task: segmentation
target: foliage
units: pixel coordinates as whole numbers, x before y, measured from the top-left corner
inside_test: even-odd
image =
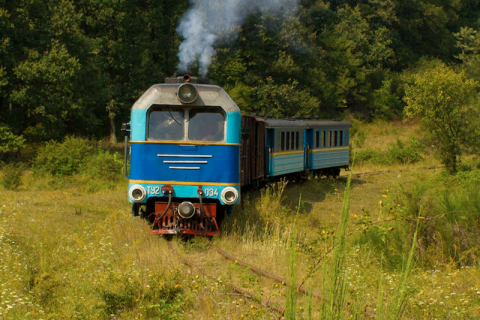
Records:
[[[382,164],[386,165],[399,164],[410,164],[418,162],[424,159],[420,153],[422,148],[417,139],[411,139],[406,146],[401,140],[397,140],[396,144],[392,144],[388,150],[384,151],[378,151],[370,149],[362,150],[356,153],[351,157],[355,156],[355,162],[358,164],[367,163]]]
[[[63,142],[49,141],[44,148],[39,151],[35,161],[35,167],[38,172],[43,173],[48,173],[54,175],[71,175],[79,173],[83,164],[90,155],[93,147],[88,145],[86,140],[80,138],[76,138],[72,136],[67,136]]]
[[[17,136],[12,133],[9,129],[9,128],[1,124],[0,125],[0,153],[11,152],[15,152],[20,151],[24,146],[24,142],[26,140],[21,137],[23,136]]]
[[[216,55],[209,69],[209,76],[216,84],[225,87],[243,111],[270,113],[278,117],[317,114],[325,118],[339,118],[345,107],[363,119],[390,119],[398,117],[404,106],[403,98],[404,76],[414,70],[418,61],[435,57],[444,62],[461,64],[467,75],[479,80],[478,27],[480,4],[474,1],[420,1],[380,0],[361,1],[308,0],[299,2],[295,17],[279,12],[262,13],[257,9],[235,28],[236,33],[228,36],[217,34]],[[178,18],[189,8],[188,0],[103,1],[93,0],[68,1],[50,0],[27,0],[23,1],[0,1],[0,117],[16,135],[22,135],[29,141],[59,140],[68,135],[101,138],[109,134],[112,142],[116,141],[119,124],[127,119],[131,104],[151,85],[176,72],[178,46],[181,40],[176,32]],[[194,65],[190,71],[195,75],[199,67]]]
[[[123,167],[123,158],[117,153],[112,153],[107,150],[97,149],[91,156],[86,159],[80,169],[80,173],[93,176],[97,176],[107,178],[113,178],[119,175]]]
[[[439,65],[431,70],[415,76],[415,84],[407,86],[404,99],[407,104],[405,108],[405,117],[410,118],[419,117],[424,127],[438,139],[438,155],[443,164],[447,167],[452,174],[456,172],[456,168],[465,147],[469,145],[475,145],[479,133],[475,125],[479,119],[479,112],[476,106],[478,102],[478,82],[471,79],[466,78],[464,72],[458,73],[445,65]]]
[[[22,163],[11,163],[3,166],[2,171],[3,174],[0,180],[0,184],[7,190],[14,190],[18,188],[22,183],[22,177],[26,166]]]
[[[96,148],[87,140],[71,136],[67,136],[63,142],[49,141],[44,148],[40,149],[35,160],[35,168],[37,172],[60,176],[80,174],[84,175],[99,176],[103,178],[113,178],[119,174],[123,165],[123,160],[115,153]]]
[[[412,236],[418,229],[418,240],[416,246],[416,260],[421,267],[436,267],[440,265],[449,265],[455,268],[474,265],[480,255],[478,248],[478,237],[480,210],[480,200],[478,183],[480,179],[480,173],[476,169],[472,171],[460,172],[454,176],[447,174],[441,175],[434,181],[419,181],[414,185],[408,188],[400,186],[398,191],[391,195],[384,195],[384,199],[379,203],[378,212],[379,220],[384,219],[388,221],[382,224],[374,224],[373,214],[365,209],[357,219],[357,225],[368,226],[358,239],[358,243],[370,245],[382,254],[384,265],[388,268],[400,268],[403,262],[402,256],[406,254],[408,248],[405,243],[404,238]],[[416,226],[416,218],[420,217],[420,224]]]

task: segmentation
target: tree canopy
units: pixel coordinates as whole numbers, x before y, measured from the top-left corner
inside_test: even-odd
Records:
[[[438,153],[442,161],[451,173],[455,173],[464,147],[471,148],[476,145],[479,137],[478,122],[480,118],[480,111],[478,107],[479,99],[479,83],[472,79],[468,79],[463,71],[459,73],[443,64],[439,64],[436,68],[416,75],[414,84],[407,86],[405,98],[406,106],[404,112],[407,117],[420,119],[424,127],[434,135],[438,142]]]
[[[365,119],[389,119],[401,116],[405,104],[403,100],[406,84],[401,74],[412,69],[420,59],[437,59],[463,69],[466,76],[479,80],[479,29],[480,5],[478,1],[428,0],[301,0],[293,16],[281,10],[269,12],[254,9],[235,29],[235,33],[218,34],[215,44],[216,53],[208,70],[208,76],[217,84],[225,88],[245,113],[256,112],[271,113],[277,117],[318,114],[322,117],[339,118],[346,109]],[[31,141],[60,139],[69,134],[98,138],[108,135],[115,141],[120,123],[128,120],[130,106],[148,87],[176,73],[179,48],[182,38],[176,31],[180,19],[190,6],[188,0],[122,0],[118,1],[92,0],[34,0],[12,1],[0,0],[0,121],[8,126],[11,133]],[[190,69],[195,76],[200,66],[194,64]]]

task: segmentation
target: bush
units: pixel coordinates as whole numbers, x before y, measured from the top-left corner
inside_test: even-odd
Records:
[[[355,154],[355,162],[358,164],[370,162],[369,163],[388,165],[397,164],[410,164],[418,162],[424,159],[423,158],[420,153],[422,147],[418,141],[419,140],[411,139],[406,147],[401,140],[398,140],[396,144],[394,144],[386,151],[378,151],[369,149],[360,151]]]
[[[35,167],[38,173],[46,173],[57,176],[66,176],[78,174],[95,176],[99,176],[103,178],[111,178],[120,173],[123,165],[123,161],[117,153],[111,153],[100,148],[95,148],[88,140],[67,136],[63,142],[50,141],[44,148],[39,151],[35,163]]]
[[[44,148],[39,151],[35,161],[35,166],[38,171],[42,173],[48,173],[54,175],[71,175],[79,173],[82,165],[90,155],[93,147],[88,145],[86,140],[80,138],[76,138],[72,136],[67,136],[63,142],[50,141]]]
[[[95,176],[101,176],[111,178],[120,173],[123,167],[123,159],[116,153],[111,153],[107,150],[98,149],[92,156],[87,159],[84,164],[81,168],[80,173],[83,174]]]
[[[0,184],[7,190],[14,190],[16,189],[22,184],[21,179],[23,175],[25,169],[25,165],[22,163],[16,163],[18,164],[10,163],[12,164],[5,165],[2,170],[3,174],[2,179],[1,177]]]

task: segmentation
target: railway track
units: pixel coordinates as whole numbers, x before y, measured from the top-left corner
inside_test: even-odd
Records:
[[[383,170],[371,171],[356,173],[352,173],[352,178],[358,178],[362,176],[369,175],[376,175],[388,173],[401,172],[411,171],[418,170],[429,170],[445,168],[442,166],[425,166],[423,167],[407,168],[403,169]],[[348,174],[340,175],[340,177],[348,177],[349,172]]]
[[[280,283],[284,286],[289,286],[290,284],[287,280],[256,267],[248,263],[242,261],[232,256],[213,244],[209,247],[226,259],[236,264],[247,268],[256,274]],[[240,294],[256,303],[261,305],[269,310],[273,318],[277,319],[283,316],[285,312],[285,308],[267,301],[262,300],[260,297],[256,296],[249,291],[239,287],[231,283],[226,284],[235,292]],[[169,248],[180,260],[184,264],[199,271],[206,276],[216,281],[219,281],[220,277],[193,263],[184,257],[176,250],[173,247],[168,241],[167,243]],[[296,286],[297,291],[306,295],[311,294],[314,298],[328,301],[328,298],[317,292],[312,292],[303,286]],[[369,318],[377,318],[377,315],[365,310],[364,315]],[[350,303],[347,301],[345,308],[348,312]]]

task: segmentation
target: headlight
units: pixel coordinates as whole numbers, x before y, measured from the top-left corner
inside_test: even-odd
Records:
[[[141,202],[145,199],[146,195],[146,191],[144,187],[140,185],[133,185],[129,190],[129,196],[132,201],[137,202]]]
[[[225,204],[230,205],[234,204],[237,201],[238,197],[238,190],[232,187],[226,187],[228,188],[224,188],[221,193],[221,199]]]
[[[178,208],[178,212],[181,217],[187,219],[192,218],[195,213],[195,208],[193,204],[191,202],[185,201],[180,204]]]
[[[197,99],[198,95],[196,88],[191,84],[187,83],[180,86],[177,94],[180,101],[184,103],[190,103],[194,102]]]

